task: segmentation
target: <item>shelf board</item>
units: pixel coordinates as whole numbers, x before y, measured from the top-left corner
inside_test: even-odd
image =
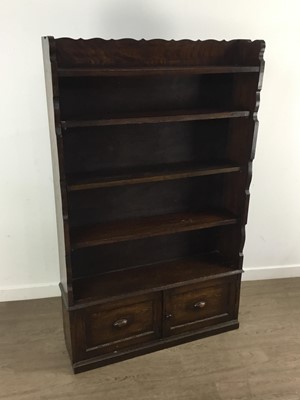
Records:
[[[190,231],[220,226],[234,224],[237,222],[237,218],[228,212],[222,211],[203,211],[201,212],[189,212],[137,218],[133,219],[100,224],[82,227],[78,227],[71,229],[71,248],[76,249],[90,247],[105,244],[165,235],[180,232]]]
[[[213,253],[205,255],[174,260],[127,269],[114,271],[91,277],[80,278],[73,281],[73,288],[76,304],[80,303],[94,301],[112,300],[114,298],[142,293],[146,291],[150,292],[162,290],[183,285],[236,274],[240,274],[243,271],[234,269],[231,265],[227,264],[223,261],[218,253]]]
[[[129,185],[174,180],[195,177],[229,173],[240,171],[240,167],[236,165],[228,164],[202,165],[197,165],[189,163],[179,163],[173,164],[145,168],[127,168],[105,172],[91,172],[69,175],[68,180],[67,191],[75,191]]]
[[[144,124],[155,123],[181,122],[188,121],[219,119],[250,117],[250,111],[238,111],[194,110],[168,110],[170,111],[134,114],[104,115],[101,119],[91,120],[71,120],[61,121],[61,125],[63,129],[74,128],[92,127],[112,125]]]
[[[95,68],[87,67],[61,68],[58,69],[58,77],[91,77],[104,76],[102,77],[111,76],[132,76],[155,75],[165,74],[188,75],[215,74],[250,73],[255,73],[259,72],[259,66],[236,66],[226,65],[224,66],[181,66],[179,67],[173,66],[160,67],[162,66],[127,68],[109,68],[93,67]]]

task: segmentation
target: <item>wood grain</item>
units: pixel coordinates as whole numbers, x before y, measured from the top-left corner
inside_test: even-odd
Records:
[[[58,65],[63,68],[76,67],[103,67],[107,68],[118,67],[147,67],[206,66],[255,66],[259,65],[257,60],[263,41],[237,40],[226,41],[208,40],[168,40],[170,41],[160,39],[146,40],[123,39],[119,40],[107,40],[96,38],[86,40],[82,39],[61,38],[56,40]]]
[[[93,120],[73,120],[61,121],[62,128],[66,130],[70,128],[94,127],[101,126],[119,125],[136,124],[144,124],[176,122],[187,121],[192,121],[216,119],[236,118],[249,117],[250,112],[246,110],[226,111],[221,110],[219,111],[193,110],[177,110],[172,112],[168,112],[144,113],[140,115],[130,114],[132,115],[111,115],[113,116],[104,115],[101,119]]]
[[[259,67],[255,66],[200,66],[196,67],[160,67],[128,68],[59,68],[58,73],[59,77],[79,77],[86,76],[90,77],[99,76],[132,76],[147,75],[174,74],[178,75],[205,74],[250,73],[254,73],[259,72]]]
[[[199,338],[238,328],[238,312],[240,283],[251,177],[251,163],[254,156],[260,88],[262,83],[264,42],[245,40],[220,41],[212,40],[200,41],[132,40],[75,39],[46,37],[43,42],[57,200],[60,233],[64,330],[67,346],[75,373]],[[197,257],[214,252],[220,255],[225,263],[203,262]],[[202,317],[190,310],[191,300],[198,304],[207,304]],[[143,296],[143,305],[138,301],[137,296]],[[123,334],[114,330],[126,327]]]
[[[102,244],[111,243],[157,236],[181,232],[192,231],[194,230],[234,224],[237,222],[237,218],[229,213],[217,211],[206,211],[195,213],[189,212],[183,213],[169,214],[158,216],[140,218],[95,225],[84,227],[73,228],[71,233],[73,246],[74,249],[95,246]]]
[[[210,165],[200,165],[188,163],[179,163],[160,166],[135,168],[114,170],[89,173],[76,174],[70,175],[67,180],[68,182],[67,191],[74,191],[119,186],[162,181],[182,179],[193,177],[204,176],[236,172],[240,171],[241,167],[237,165],[224,164]]]
[[[299,400],[300,376],[300,278],[267,281],[247,282],[242,284],[240,315],[241,326],[239,330],[188,343],[139,357],[74,376],[66,352],[61,321],[60,298],[0,303],[0,333],[1,399],[22,400],[58,399],[63,400],[97,400],[101,399],[116,400],[127,398],[134,400],[150,400],[154,399],[175,400]]]
[[[200,281],[204,281],[237,274],[241,274],[242,270],[235,270],[221,258],[219,254],[212,253],[205,256],[192,257],[169,261],[127,269],[120,270],[80,279],[76,279],[73,283],[76,300],[77,303],[83,302],[84,303],[94,300],[98,302],[105,301],[110,301],[112,298],[133,295],[147,291],[158,291],[169,288]]]

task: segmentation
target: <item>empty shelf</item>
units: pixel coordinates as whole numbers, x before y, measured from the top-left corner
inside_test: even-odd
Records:
[[[137,267],[130,269],[113,271],[95,276],[76,279],[73,283],[75,299],[76,303],[97,300],[99,301],[129,295],[137,294],[146,291],[159,291],[165,289],[182,285],[241,273],[243,271],[234,269],[231,265],[225,263],[217,252],[201,256],[196,256]]]
[[[123,168],[123,169],[99,172],[90,172],[70,175],[68,178],[68,191],[75,191],[108,187],[138,184],[143,183],[155,182],[172,180],[203,176],[228,173],[240,171],[240,167],[236,165],[228,164],[197,165],[189,163],[179,163],[167,165],[144,168]]]
[[[169,74],[183,75],[212,74],[244,73],[256,73],[260,71],[258,66],[229,66],[195,66],[193,67],[189,66],[171,67],[173,66],[161,67],[162,66],[127,68],[105,68],[97,67],[93,68],[89,67],[59,68],[57,73],[61,77],[86,77],[109,76],[135,76]]]
[[[78,227],[71,229],[71,244],[73,249],[89,247],[105,244],[164,235],[180,232],[189,231],[226,225],[235,224],[238,218],[227,212],[221,211],[203,211],[201,212],[190,212],[138,218],[94,225],[82,227]]]
[[[249,117],[250,113],[249,111],[227,111],[189,110],[173,110],[171,111],[133,114],[111,115],[103,115],[100,119],[80,120],[69,120],[61,121],[61,125],[63,129],[88,127],[92,127],[112,125],[143,124],[156,123],[181,122],[187,121],[206,120],[221,119],[234,118]]]

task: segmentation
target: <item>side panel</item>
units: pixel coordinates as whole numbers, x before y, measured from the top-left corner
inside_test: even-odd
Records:
[[[64,175],[64,168],[61,130],[60,125],[59,102],[58,93],[58,85],[55,67],[55,63],[51,62],[54,55],[54,49],[55,43],[53,38],[44,37],[42,38],[45,78],[47,99],[48,115],[50,135],[53,174],[55,201],[59,257],[60,271],[61,287],[65,293],[69,304],[73,304],[72,288],[69,284],[71,276],[70,257],[68,256],[70,247],[69,240],[69,230],[68,223],[67,202]]]

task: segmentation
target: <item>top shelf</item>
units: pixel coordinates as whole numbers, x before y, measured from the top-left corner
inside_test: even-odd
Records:
[[[131,76],[154,75],[168,74],[183,75],[220,74],[247,73],[259,73],[259,66],[215,66],[177,67],[166,67],[154,66],[152,67],[124,68],[92,68],[88,67],[74,68],[58,68],[58,77],[81,77],[114,76]]]

